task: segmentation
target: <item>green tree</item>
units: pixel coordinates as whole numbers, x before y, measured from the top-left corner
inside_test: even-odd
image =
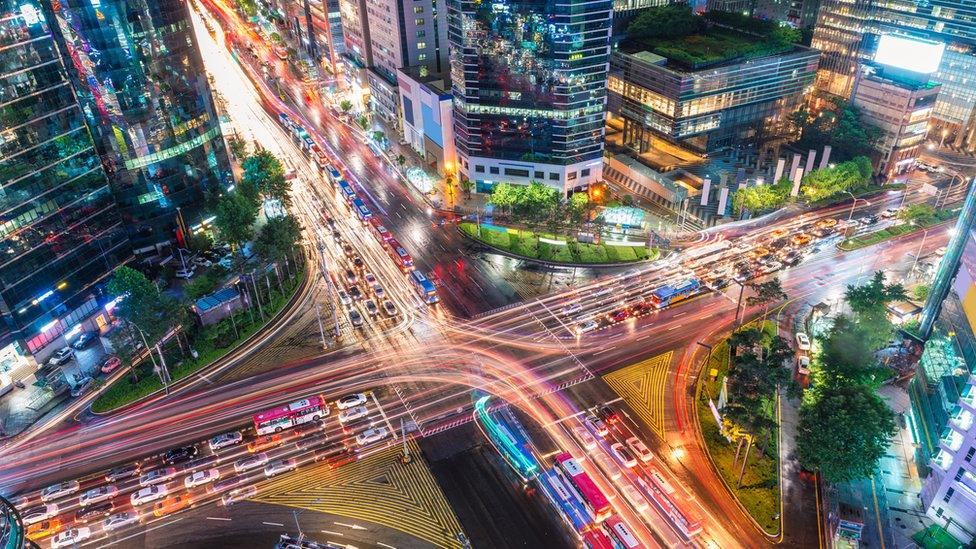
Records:
[[[228,141],[228,145],[233,156],[237,159],[242,159],[247,156],[248,148],[246,141],[237,136],[233,136]]]
[[[164,336],[172,327],[185,322],[185,311],[176,301],[162,294],[155,285],[140,272],[127,266],[123,266],[116,269],[106,289],[109,295],[120,298],[113,312],[115,316],[133,324],[144,333],[147,340],[151,344]]]
[[[244,195],[256,204],[259,204],[258,197],[279,200],[288,207],[291,203],[290,191],[292,185],[285,177],[284,167],[278,158],[265,148],[252,155],[243,161],[244,174],[239,187]]]
[[[886,452],[895,429],[894,415],[891,410],[870,388],[860,385],[843,385],[833,384],[822,388],[814,401],[806,403],[801,407],[797,433],[797,451],[800,463],[806,469],[819,472],[826,481],[833,483],[848,482],[868,477],[874,473],[880,459]]]
[[[816,373],[817,385],[840,384],[859,384],[869,386],[876,386],[884,379],[885,371],[878,363],[868,330],[846,315],[838,315],[834,320],[832,326],[820,340],[820,352],[818,356],[818,366]]]
[[[339,106],[340,110],[344,113],[348,113],[353,107],[353,103],[351,101],[347,100],[342,100],[339,104]]]
[[[231,193],[222,197],[217,204],[214,223],[222,237],[243,253],[243,245],[254,236],[254,223],[257,217],[258,207],[241,193]]]
[[[905,207],[898,212],[898,217],[906,223],[917,224],[925,224],[935,217],[936,211],[934,207],[924,202],[919,204],[912,204]]]
[[[771,185],[758,185],[744,188],[736,191],[733,195],[732,199],[733,211],[740,213],[748,212],[757,213],[775,209],[781,207],[790,201],[790,193],[792,189],[792,182],[785,178],[778,183]]]
[[[292,252],[302,239],[301,227],[297,219],[291,214],[271,219],[261,228],[254,242],[255,252],[270,263],[292,257]]]
[[[832,158],[837,162],[844,162],[860,156],[869,157],[882,137],[882,130],[876,126],[863,122],[859,109],[843,101],[837,101],[832,108],[823,110],[814,116],[804,108],[790,117],[802,135],[795,145],[801,150],[810,149],[820,150],[826,145],[832,145]]]
[[[188,282],[183,287],[184,294],[189,301],[194,301],[213,292],[217,288],[218,282],[216,279],[208,274],[204,274],[195,278]]]
[[[209,234],[202,232],[200,233],[192,233],[187,236],[187,246],[189,250],[196,253],[205,252],[211,250],[213,247],[213,239]]]
[[[919,301],[923,301],[927,300],[929,295],[931,291],[931,285],[926,283],[927,284],[920,284],[914,287],[912,291],[913,298]]]
[[[873,350],[879,349],[889,341],[894,331],[894,327],[889,318],[886,306],[890,303],[907,299],[907,294],[903,285],[899,283],[891,284],[886,284],[883,271],[877,271],[868,283],[860,286],[848,285],[845,297],[854,315],[855,320],[860,327],[864,328],[868,343]]]
[[[756,293],[746,299],[747,306],[765,305],[763,317],[764,320],[770,304],[782,301],[787,298],[787,294],[783,289],[779,279],[773,279],[767,282],[749,284],[751,289]]]
[[[459,181],[459,186],[463,193],[464,192],[467,197],[470,198],[471,193],[474,188],[474,182],[467,177],[462,175]]]
[[[672,4],[672,5],[648,8],[641,11],[628,26],[628,36],[640,39],[663,39],[681,37],[696,33],[703,29],[704,21],[693,14],[689,6],[685,4]]]
[[[504,211],[511,211],[521,199],[521,196],[523,187],[517,185],[513,185],[506,182],[502,182],[495,185],[489,198],[488,203]]]
[[[373,132],[373,140],[377,142],[382,142],[386,137],[384,132],[382,131],[377,130]]]
[[[406,157],[402,154],[398,154],[395,158],[395,161],[398,166],[402,169],[406,163],[407,161]]]
[[[369,121],[366,116],[360,116],[357,120],[357,122],[363,131],[364,131],[368,130],[370,126]]]

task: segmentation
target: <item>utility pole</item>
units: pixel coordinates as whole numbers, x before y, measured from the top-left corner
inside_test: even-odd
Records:
[[[739,316],[744,292],[745,284],[741,282],[735,281],[740,286],[740,290],[737,302],[737,306],[736,311],[734,322],[734,329],[738,328],[739,322]]]
[[[323,350],[327,350],[328,347],[325,338],[321,315],[321,305],[316,303],[316,312],[318,325],[320,332],[320,336]]]
[[[404,424],[404,418],[400,417],[401,436],[403,449],[402,451],[401,462],[405,464],[411,463],[413,458],[409,451],[408,440],[405,429]]]

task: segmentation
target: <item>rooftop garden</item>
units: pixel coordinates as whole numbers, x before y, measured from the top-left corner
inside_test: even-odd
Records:
[[[624,50],[632,53],[647,50],[668,59],[670,64],[685,69],[698,69],[735,60],[744,60],[768,56],[792,50],[801,39],[801,31],[773,22],[756,19],[733,12],[711,11],[703,15],[695,15],[684,3],[645,9],[629,24],[627,41],[623,45]]]

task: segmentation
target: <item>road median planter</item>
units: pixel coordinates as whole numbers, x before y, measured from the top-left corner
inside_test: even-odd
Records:
[[[640,246],[581,243],[571,239],[560,238],[550,235],[525,230],[485,224],[479,226],[474,223],[467,222],[459,224],[459,230],[467,237],[500,253],[521,259],[550,265],[600,267],[608,267],[656,259],[660,255],[658,250]]]

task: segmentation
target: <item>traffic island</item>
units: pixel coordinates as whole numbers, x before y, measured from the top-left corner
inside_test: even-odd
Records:
[[[255,308],[242,310],[216,324],[198,329],[193,338],[192,346],[198,356],[182,358],[179,348],[164,351],[164,355],[173,354],[166,357],[173,384],[205,369],[238,348],[259,332],[272,323],[293,299],[296,293],[305,281],[307,270],[303,269],[295,276],[282,282],[282,291],[270,291],[271,300],[263,305],[264,316]],[[135,375],[127,375],[116,380],[92,403],[91,410],[97,414],[106,414],[165,390],[151,360],[147,358],[133,367]]]
[[[955,218],[959,213],[958,209],[951,210],[941,210],[930,216],[914,224],[904,223],[855,237],[846,239],[836,245],[840,251],[852,251],[883,242],[890,239],[928,229]]]
[[[726,339],[714,347],[707,364],[699,376],[696,403],[699,428],[708,457],[726,487],[741,506],[752,518],[757,526],[769,536],[777,536],[780,532],[781,497],[779,479],[778,438],[779,434],[778,413],[772,414],[778,419],[774,434],[767,441],[755,440],[742,473],[742,459],[746,452],[746,444],[739,445],[738,440],[729,441],[716,419],[716,411],[709,403],[719,404],[723,389],[723,381],[730,368],[730,341]],[[765,330],[775,332],[775,325],[767,321],[764,326]],[[739,482],[740,471],[743,477]]]
[[[640,245],[623,245],[582,243],[572,239],[561,238],[554,235],[495,225],[465,222],[458,225],[459,229],[465,236],[501,253],[529,261],[555,265],[574,266],[616,266],[621,264],[652,260],[659,258],[659,250]]]

